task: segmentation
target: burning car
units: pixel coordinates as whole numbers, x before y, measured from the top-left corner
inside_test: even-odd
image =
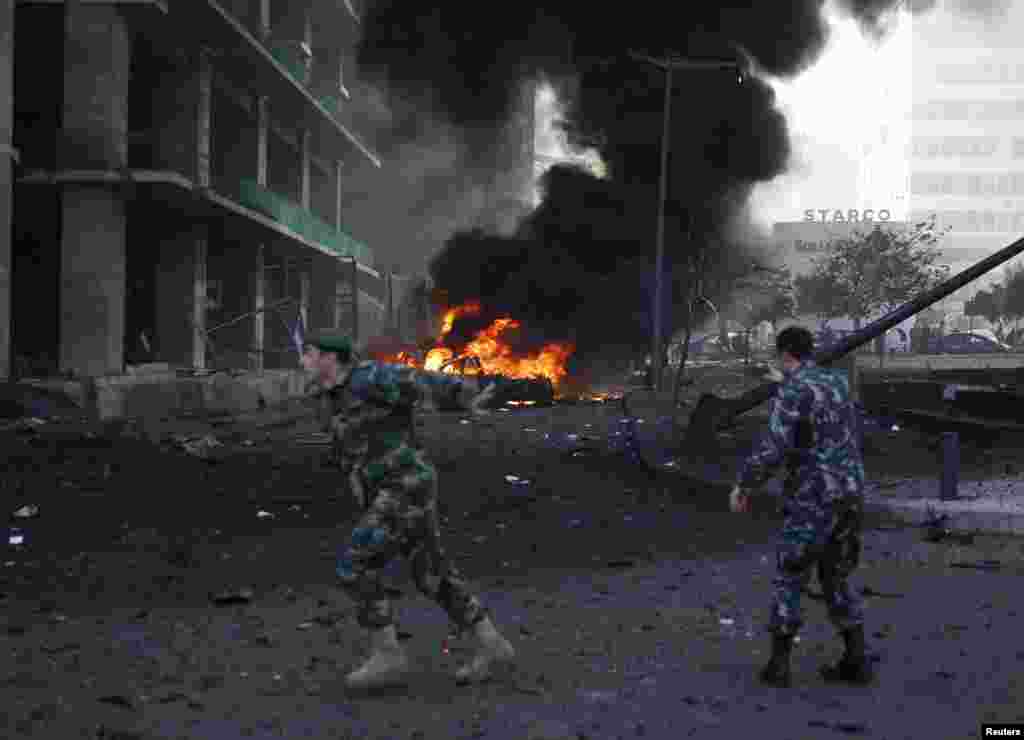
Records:
[[[497,384],[497,391],[492,403],[492,407],[545,405],[553,402],[555,397],[555,389],[550,380],[542,376],[531,378],[511,378],[501,374],[490,374],[485,371],[479,356],[464,355],[448,361],[441,368],[441,372],[452,372],[465,376],[475,377],[480,388],[493,384]]]
[[[433,347],[423,352],[414,352],[404,349],[379,358],[385,361],[399,363],[432,371],[457,374],[476,379],[481,387],[493,382],[499,386],[493,404],[499,406],[527,406],[552,402],[558,396],[567,375],[566,362],[575,349],[571,344],[550,342],[528,351],[516,350],[511,339],[521,323],[509,317],[496,319],[473,336],[468,342],[455,343],[450,335],[458,317],[478,315],[481,311],[480,304],[471,302],[447,310],[442,317],[440,333]]]

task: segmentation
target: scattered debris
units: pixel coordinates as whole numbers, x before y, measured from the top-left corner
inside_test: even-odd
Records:
[[[173,439],[178,448],[191,455],[203,459],[210,459],[211,450],[224,446],[213,434],[208,434],[200,437],[195,436],[177,435]]]
[[[314,433],[294,439],[295,443],[299,445],[310,446],[325,446],[331,444],[331,435],[328,433]]]
[[[938,543],[953,537],[953,532],[950,526],[950,517],[946,514],[937,514],[933,507],[928,507],[926,514],[928,519],[923,523],[924,531],[923,539],[927,542],[934,543]]]
[[[607,567],[614,568],[630,568],[635,567],[635,561],[628,559],[620,559],[618,560],[612,560],[607,563]]]
[[[123,695],[108,695],[97,698],[97,702],[108,704],[130,710],[135,710],[135,703],[129,698]]]
[[[4,430],[12,430],[22,432],[34,432],[47,423],[44,419],[36,417],[25,417],[9,423],[4,426]]]
[[[249,588],[242,588],[231,591],[224,591],[211,596],[213,603],[217,605],[230,605],[247,604],[251,602],[254,597],[254,591]]]
[[[991,570],[1000,570],[1003,562],[995,560],[979,560],[981,561],[965,562],[956,562],[950,563],[950,567],[964,569]]]
[[[257,513],[257,517],[261,519],[270,518],[274,518],[277,516],[270,512],[263,510],[259,510]]]
[[[518,486],[525,486],[530,484],[530,481],[513,475],[506,475],[505,478],[506,482]]]
[[[820,720],[812,720],[807,723],[809,727],[821,728],[828,729],[849,734],[861,734],[867,732],[867,727],[865,723],[854,721],[837,721],[831,722]]]
[[[12,516],[21,519],[38,517],[39,509],[37,506],[31,506],[27,505],[22,507],[14,512],[13,512]]]

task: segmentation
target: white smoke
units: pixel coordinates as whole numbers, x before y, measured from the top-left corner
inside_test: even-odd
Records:
[[[594,149],[575,150],[569,145],[567,136],[561,125],[565,119],[565,106],[559,99],[555,89],[549,82],[542,82],[537,88],[535,107],[535,118],[536,124],[534,141],[535,157],[533,200],[535,206],[541,202],[540,179],[548,169],[556,164],[574,164],[587,170],[597,177],[602,178],[607,177],[607,169],[598,152]]]
[[[498,190],[507,182],[502,179],[507,173],[480,173],[468,165],[467,151],[459,130],[443,120],[426,118],[422,108],[417,110],[397,104],[393,108],[388,105],[382,92],[365,83],[353,95],[359,95],[358,120],[353,127],[372,141],[373,131],[403,131],[404,142],[391,146],[382,156],[383,166],[378,169],[366,162],[357,162],[347,171],[343,190],[343,222],[352,235],[368,244],[373,249],[378,267],[399,266],[403,272],[423,273],[431,260],[457,231],[479,228],[509,236],[514,232],[526,210],[525,205],[515,208],[515,194],[507,194],[503,200]]]

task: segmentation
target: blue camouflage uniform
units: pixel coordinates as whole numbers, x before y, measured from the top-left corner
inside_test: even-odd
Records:
[[[787,469],[783,504],[784,524],[777,547],[777,571],[769,628],[777,635],[795,635],[802,625],[800,603],[801,591],[806,588],[815,564],[831,620],[840,631],[863,625],[862,603],[847,582],[860,560],[863,505],[864,472],[858,411],[850,396],[849,382],[844,372],[818,366],[808,359],[792,371],[786,372],[772,405],[768,432],[745,462],[738,481],[742,488],[755,488],[765,483],[783,463]]]
[[[370,361],[357,364],[347,379],[335,387],[321,390],[328,400],[334,458],[344,474],[363,513],[338,561],[336,570],[342,588],[359,606],[357,623],[373,631],[393,624],[393,609],[380,577],[387,564],[400,554],[409,561],[416,588],[443,607],[454,624],[464,630],[484,618],[484,610],[441,547],[438,517],[438,476],[415,435],[414,408],[418,401],[457,402],[463,389],[460,377]]]

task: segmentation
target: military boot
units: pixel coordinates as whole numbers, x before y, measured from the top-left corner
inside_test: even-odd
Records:
[[[834,664],[823,666],[820,672],[823,678],[828,682],[843,682],[858,685],[870,684],[874,677],[873,666],[865,651],[864,631],[862,625],[842,632],[845,644],[845,652],[841,659]]]
[[[457,683],[461,685],[485,682],[490,676],[490,668],[497,663],[508,663],[514,660],[515,652],[512,646],[497,630],[488,617],[474,625],[473,629],[479,645],[478,651],[471,661],[457,671],[456,676]]]
[[[772,639],[772,653],[769,661],[760,672],[759,677],[761,682],[773,686],[787,688],[791,686],[791,654],[794,637],[790,635],[774,635]]]
[[[363,666],[346,676],[345,683],[347,688],[360,690],[403,684],[408,666],[408,660],[404,650],[397,640],[397,633],[394,625],[369,633],[372,649],[371,656]]]

